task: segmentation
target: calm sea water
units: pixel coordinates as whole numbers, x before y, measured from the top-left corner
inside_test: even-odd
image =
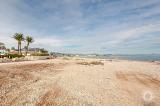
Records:
[[[138,54],[134,55],[98,55],[88,56],[91,57],[105,59],[117,59],[128,60],[143,61],[160,61],[160,54]]]

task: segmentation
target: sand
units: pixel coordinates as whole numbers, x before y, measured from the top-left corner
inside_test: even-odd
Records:
[[[143,62],[120,60],[114,60],[112,61],[96,59],[64,58],[59,58],[50,60],[29,61],[25,62],[3,63],[0,64],[0,106],[160,106],[160,64],[152,62]]]

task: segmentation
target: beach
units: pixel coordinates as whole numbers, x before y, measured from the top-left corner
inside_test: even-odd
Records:
[[[85,58],[68,58],[60,58],[44,60],[28,61],[18,62],[4,63],[0,63],[0,106],[160,106],[160,64],[155,62],[145,62],[122,60],[113,60]]]

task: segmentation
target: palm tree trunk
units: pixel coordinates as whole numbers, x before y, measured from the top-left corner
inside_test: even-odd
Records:
[[[27,51],[28,51],[26,46],[26,54],[25,54],[27,57]]]
[[[27,43],[26,50],[26,55],[27,55],[29,47],[29,43]]]
[[[26,56],[28,53],[28,47],[27,45],[26,52]]]
[[[18,41],[18,55],[19,53],[19,45],[20,45]]]
[[[20,44],[20,55],[22,55],[21,50],[21,41]]]

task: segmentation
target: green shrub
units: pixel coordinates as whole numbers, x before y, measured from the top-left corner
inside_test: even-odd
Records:
[[[8,56],[10,59],[15,58],[25,57],[23,55],[15,54],[8,54]]]

